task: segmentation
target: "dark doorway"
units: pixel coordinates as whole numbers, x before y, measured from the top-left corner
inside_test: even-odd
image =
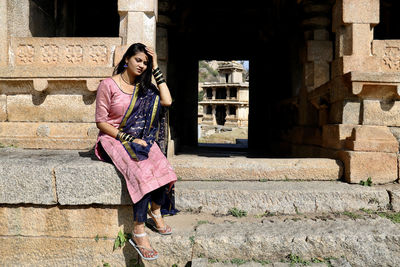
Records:
[[[216,60],[249,59],[249,71],[251,92],[249,98],[248,145],[249,151],[253,150],[269,153],[273,149],[270,144],[278,141],[273,138],[274,128],[280,118],[278,114],[274,114],[274,108],[279,101],[291,97],[301,85],[302,69],[299,57],[300,52],[303,48],[303,31],[297,1],[290,0],[270,1],[229,1],[225,0],[217,1],[206,0],[201,1],[174,0],[174,9],[171,15],[174,26],[168,31],[169,49],[168,59],[169,83],[175,101],[174,106],[171,110],[171,135],[177,145],[176,149],[178,153],[189,147],[194,148],[198,146],[198,111],[197,107],[199,60]],[[226,82],[226,77],[221,78]]]
[[[218,125],[222,125],[222,127],[225,123],[226,119],[225,120],[226,116],[226,109],[224,105],[220,105],[216,107],[216,120]]]
[[[119,37],[119,25],[118,0],[87,0],[83,1],[77,0],[29,0],[30,22],[29,27],[33,37]]]

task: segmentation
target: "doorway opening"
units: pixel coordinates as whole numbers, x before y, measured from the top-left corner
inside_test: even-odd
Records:
[[[209,60],[200,60],[198,78],[199,82],[198,87],[198,147],[239,148],[237,149],[248,148],[248,125],[249,103],[249,77],[248,73],[249,67],[249,60],[229,60],[225,61]]]

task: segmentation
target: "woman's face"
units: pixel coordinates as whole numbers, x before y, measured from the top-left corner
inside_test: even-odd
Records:
[[[139,76],[144,73],[147,68],[148,60],[148,59],[145,53],[141,52],[138,52],[127,60],[127,62],[126,62],[128,66],[127,68],[130,72],[136,76]]]

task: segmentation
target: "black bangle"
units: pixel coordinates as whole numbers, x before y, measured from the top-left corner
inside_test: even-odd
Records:
[[[133,141],[135,138],[131,135],[121,131],[120,130],[117,134],[116,138],[114,138],[120,141],[124,141],[133,142]]]
[[[158,72],[161,72],[159,67],[158,67],[152,71],[153,75]]]
[[[115,139],[120,141],[121,130],[120,132],[119,130],[115,138]]]
[[[159,85],[166,82],[164,78],[161,79],[157,80],[156,81],[157,85]]]

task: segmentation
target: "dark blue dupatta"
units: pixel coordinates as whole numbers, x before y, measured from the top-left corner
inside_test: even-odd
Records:
[[[119,130],[129,134],[136,138],[146,141],[147,145],[146,147],[134,142],[120,141],[132,159],[139,161],[147,159],[151,147],[155,141],[159,142],[163,142],[164,134],[164,120],[160,120],[164,117],[161,111],[160,98],[158,94],[158,90],[154,87],[148,89],[139,95],[139,84],[136,84],[135,87],[131,102],[123,118],[119,127]]]

